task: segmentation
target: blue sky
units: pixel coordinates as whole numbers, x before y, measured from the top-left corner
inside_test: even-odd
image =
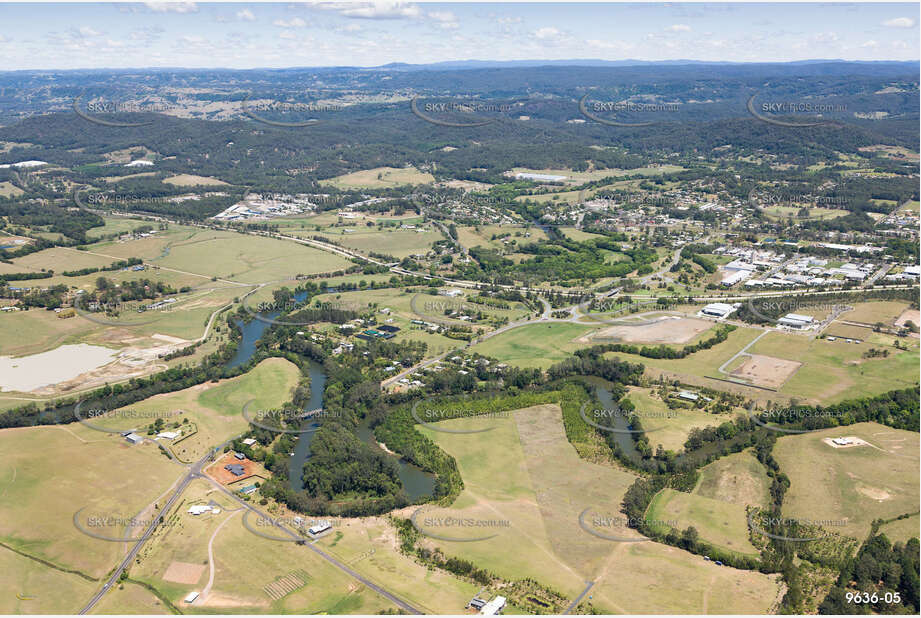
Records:
[[[231,3],[174,3],[0,4],[0,70],[157,67],[219,67],[240,68],[341,65],[374,66],[391,62],[425,63],[449,60],[571,59],[576,58],[664,60],[679,59],[749,62],[815,59],[878,60],[917,60],[919,56],[919,4],[752,4],[704,4],[440,3],[387,1],[383,2]]]

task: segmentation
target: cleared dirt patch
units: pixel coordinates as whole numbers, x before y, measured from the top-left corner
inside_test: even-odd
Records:
[[[872,499],[879,501],[887,500],[891,498],[891,494],[884,490],[876,488],[864,486],[860,486],[856,488],[858,492]]]
[[[622,325],[608,327],[594,334],[591,338],[595,340],[605,339],[630,343],[686,343],[699,334],[705,332],[713,326],[713,322],[691,318],[665,316],[650,324]]]
[[[895,324],[896,327],[904,327],[907,321],[911,321],[917,326],[921,326],[921,311],[914,309],[906,310],[896,319]],[[913,336],[917,337],[918,333],[913,333]]]
[[[732,377],[740,378],[756,385],[771,388],[779,388],[802,366],[801,362],[754,354],[747,357],[741,366],[731,372]]]
[[[834,448],[848,448],[858,446],[865,446],[869,444],[861,439],[854,436],[849,436],[842,439],[848,442],[844,444],[839,444],[835,443],[833,438],[824,438],[822,442]]]
[[[208,467],[206,473],[224,486],[235,482],[244,480],[258,473],[259,469],[258,465],[249,459],[239,460],[235,458],[233,452],[229,452]],[[230,464],[238,464],[242,465],[244,469],[244,473],[238,476],[223,467]]]
[[[177,561],[173,561],[164,573],[163,580],[188,585],[193,585],[198,582],[205,569],[205,565]]]

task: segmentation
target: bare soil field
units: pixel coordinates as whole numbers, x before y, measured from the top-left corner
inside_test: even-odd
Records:
[[[801,362],[782,359],[761,355],[749,355],[741,366],[731,372],[731,376],[746,380],[756,385],[775,389],[779,388],[802,366]]]
[[[711,328],[714,324],[709,321],[691,318],[682,318],[675,316],[664,316],[655,323],[631,325],[627,324],[607,327],[593,334],[590,338],[596,341],[604,339],[608,339],[628,343],[661,343],[666,344],[671,343],[680,344],[687,343],[695,337]]]
[[[260,467],[257,463],[247,459],[241,461],[235,458],[232,451],[227,453],[208,467],[206,473],[220,483],[224,485],[228,485],[234,482],[244,480],[260,472]],[[240,476],[236,476],[223,467],[229,464],[241,464],[244,468],[244,474]]]
[[[921,326],[921,311],[914,309],[907,309],[895,320],[895,326],[902,327],[909,321],[913,322],[917,326]],[[918,337],[918,333],[913,333],[913,336]]]
[[[164,580],[177,583],[194,585],[198,582],[205,570],[205,565],[178,561],[173,561],[169,566],[163,575]]]

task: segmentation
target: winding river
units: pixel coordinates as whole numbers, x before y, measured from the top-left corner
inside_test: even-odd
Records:
[[[413,500],[427,496],[431,496],[434,490],[434,476],[399,456],[387,454],[392,457],[397,465],[399,477],[409,498]],[[290,460],[289,475],[292,489],[296,491],[303,490],[302,477],[303,464],[311,457],[310,445],[320,424],[307,420],[301,429],[309,430],[298,435],[293,455]],[[270,324],[262,320],[254,319],[245,323],[241,321],[237,322],[243,334],[236,353],[226,366],[229,370],[247,362],[256,351],[256,344]],[[324,392],[327,376],[322,364],[308,358],[311,394],[306,410],[322,409]],[[378,452],[385,452],[379,446],[367,421],[363,421],[356,429],[357,436]],[[265,312],[258,315],[267,319],[275,319],[280,312]],[[307,292],[301,292],[294,295],[295,301],[302,302],[307,296]]]

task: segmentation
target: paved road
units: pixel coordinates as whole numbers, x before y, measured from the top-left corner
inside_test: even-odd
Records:
[[[388,263],[364,255],[356,251],[326,242],[269,232],[264,232],[257,235],[287,240],[334,253],[344,257],[357,259],[365,262],[388,267],[392,273],[431,279],[437,278],[426,272],[413,271],[400,267],[395,263]],[[848,290],[823,290],[819,291],[795,290],[761,292],[730,296],[700,296],[691,298],[695,302],[708,302],[732,300],[746,300],[760,297],[783,296],[793,293],[800,294],[825,294],[854,293],[866,290],[860,288]],[[531,292],[540,294],[548,292],[548,288],[541,288],[445,278],[436,277],[451,286],[476,289],[493,287],[525,293]],[[644,283],[652,277],[663,274],[679,261],[682,247],[675,250],[671,261],[657,272],[644,276],[639,282]],[[592,294],[598,297],[610,296],[620,290],[616,289],[603,293],[587,291],[555,290],[559,292],[568,292],[581,295]],[[222,229],[237,231],[227,227],[189,223],[180,224],[205,229]],[[915,289],[917,285],[886,285],[876,289]],[[154,217],[158,220],[179,224],[179,222],[163,217]],[[710,238],[709,234],[693,242],[708,242]],[[221,280],[236,285],[254,285],[228,280]],[[204,276],[196,273],[185,273],[192,275]],[[635,295],[630,295],[637,299],[642,297]],[[869,281],[863,285],[869,286]]]
[[[366,586],[394,603],[404,610],[412,614],[424,614],[424,612],[369,580],[329,554],[309,543],[301,545],[316,553],[329,562]],[[232,492],[209,477],[206,477],[214,486],[248,510],[267,521],[271,521],[275,527],[294,540],[302,541],[307,540],[284,526],[273,517],[265,513],[250,503],[240,498],[236,493]]]
[[[86,614],[92,609],[112,586],[116,585],[121,575],[132,563],[143,546],[153,533],[159,524],[160,518],[165,516],[188,486],[197,476],[190,470],[153,520],[144,533],[137,541],[103,586],[80,611],[79,614]],[[196,465],[204,463],[200,461]]]
[[[578,605],[585,596],[590,590],[593,586],[595,582],[589,580],[586,587],[572,603],[561,613],[564,615],[571,613]]]
[[[270,517],[203,473],[203,469],[224,446],[237,438],[233,438],[216,447],[191,466],[175,490],[140,538],[136,542],[102,587],[81,610],[78,614],[87,614],[111,588],[118,583],[121,574],[130,567],[143,546],[152,535],[159,524],[160,518],[165,517],[191,482],[198,478],[204,478],[244,507],[265,519],[274,520]],[[305,545],[310,549],[338,568],[386,598],[390,600],[409,613],[416,614],[424,613],[351,569],[333,557],[312,545]],[[294,538],[302,538],[276,522],[275,526]]]

